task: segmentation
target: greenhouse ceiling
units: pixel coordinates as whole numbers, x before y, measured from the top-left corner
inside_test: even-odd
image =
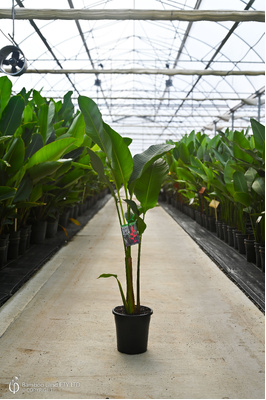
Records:
[[[23,88],[41,90],[45,97],[57,100],[62,98],[68,91],[72,91],[73,104],[77,105],[78,95],[89,96],[96,101],[105,121],[121,134],[132,138],[131,151],[135,153],[143,150],[153,143],[164,142],[168,139],[177,140],[183,135],[193,130],[204,131],[209,135],[226,128],[245,129],[249,127],[251,117],[265,123],[264,51],[265,47],[264,0],[178,0],[56,0],[7,0],[1,1],[0,18],[0,48],[16,44],[27,58],[27,70],[20,76],[9,74],[15,94]]]

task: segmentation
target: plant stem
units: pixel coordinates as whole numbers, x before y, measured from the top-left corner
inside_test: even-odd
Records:
[[[127,292],[127,299],[129,314],[133,314],[135,311],[135,304],[133,286],[133,282],[132,265],[131,248],[129,245],[126,249],[125,265],[126,271]]]
[[[140,243],[138,245],[138,250],[137,267],[137,313],[141,312],[140,311],[140,264],[141,248],[142,236],[140,236]]]

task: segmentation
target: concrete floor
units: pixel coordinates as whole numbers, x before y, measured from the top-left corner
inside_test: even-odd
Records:
[[[123,248],[112,198],[107,204],[67,246],[63,248],[18,292],[0,309],[0,398],[99,398],[214,399],[264,399],[264,316],[242,292],[226,277],[162,208],[158,207],[150,211],[147,216],[148,228],[144,235],[142,265],[142,304],[149,306],[155,310],[151,320],[148,350],[145,354],[131,356],[119,353],[116,349],[115,329],[112,308],[121,303],[115,279],[96,279],[102,273],[117,273],[124,282]]]

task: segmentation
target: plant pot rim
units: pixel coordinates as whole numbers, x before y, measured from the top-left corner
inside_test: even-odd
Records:
[[[144,306],[141,305],[141,312],[139,313],[133,314],[129,314],[125,313],[124,308],[124,306],[120,305],[122,306],[116,306],[112,311],[113,314],[116,315],[124,317],[136,318],[137,317],[144,317],[148,315],[152,315],[153,314],[153,310],[150,307]]]

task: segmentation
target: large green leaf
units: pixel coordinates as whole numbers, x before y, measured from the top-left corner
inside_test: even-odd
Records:
[[[248,193],[248,188],[247,181],[245,177],[244,173],[243,173],[239,171],[235,171],[233,175],[233,181],[235,192]]]
[[[13,198],[14,197],[16,193],[16,189],[11,187],[5,186],[0,186],[0,201],[2,201]]]
[[[250,163],[253,161],[252,156],[249,155],[246,150],[251,150],[250,144],[243,131],[239,132],[240,131],[235,131],[234,133],[233,150],[235,159],[236,158],[244,161]]]
[[[194,183],[196,182],[195,177],[195,175],[188,170],[188,169],[180,167],[177,167],[175,170],[178,179],[181,179],[187,182],[188,183]]]
[[[73,184],[78,182],[80,178],[84,175],[84,169],[80,168],[75,168],[69,172],[62,177],[58,184],[63,187],[66,188],[71,187]]]
[[[63,119],[65,123],[69,120],[70,120],[73,115],[74,111],[74,106],[71,100],[71,97],[73,93],[72,91],[68,91],[64,96],[62,107],[60,109],[58,113],[59,118],[61,118]]]
[[[249,207],[251,203],[251,199],[248,193],[240,192],[235,192],[234,195],[234,200],[239,203],[247,207]]]
[[[51,143],[46,145],[40,149],[31,157],[26,165],[27,169],[32,167],[33,165],[48,161],[55,161],[57,160],[68,151],[68,148],[74,143],[76,139],[74,138],[67,138],[63,139],[60,139]]]
[[[43,140],[41,134],[37,133],[33,134],[30,142],[26,149],[25,154],[25,160],[29,159],[31,156],[43,147]]]
[[[31,179],[27,176],[24,176],[18,188],[15,196],[13,202],[15,203],[25,201],[28,199],[33,188],[33,184]]]
[[[173,149],[173,154],[176,160],[177,160],[181,159],[185,164],[189,164],[190,160],[190,154],[188,148],[186,144],[182,142],[180,142],[178,146]]]
[[[79,106],[83,115],[85,122],[85,129],[86,133],[104,152],[107,156],[110,161],[112,157],[112,144],[111,139],[103,127],[103,123],[102,116],[100,112],[96,103],[91,99],[87,97],[83,96],[79,96],[78,100]]]
[[[28,173],[32,180],[34,184],[35,184],[45,177],[51,176],[52,175],[61,167],[62,163],[58,161],[46,161],[48,162],[43,162],[35,165],[28,169]]]
[[[99,179],[103,182],[108,185],[109,189],[110,189],[113,196],[115,195],[114,192],[113,186],[112,185],[105,173],[104,165],[101,159],[95,152],[88,148],[87,147],[87,151],[90,156],[92,166],[94,170],[98,173]]]
[[[142,174],[139,179],[136,180],[134,189],[134,193],[141,204],[144,214],[150,209],[157,205],[158,197],[161,187],[163,182],[167,176],[168,172],[168,166],[166,162],[162,159],[158,159],[152,164],[148,166]]]
[[[127,145],[122,136],[121,136],[108,125],[104,123],[104,129],[107,133],[111,139],[112,147],[111,167],[115,178],[117,189],[120,189],[122,183],[126,190],[128,183],[128,181],[131,175],[133,167],[133,161],[132,156]]]
[[[6,135],[14,135],[15,132],[20,125],[21,123],[21,119],[25,104],[23,98],[19,95],[10,98],[10,99],[2,114],[2,118],[0,120],[0,134],[5,136]]]
[[[23,164],[24,162],[25,148],[23,140],[19,137],[13,140],[11,144],[3,158],[3,160],[7,161],[10,165],[9,169],[8,170],[9,174],[11,174],[19,170]]]
[[[130,186],[130,191],[132,194],[134,187],[134,183],[145,171],[154,161],[160,158],[166,153],[175,147],[174,145],[168,144],[159,144],[157,145],[153,145],[143,152],[135,155],[133,158],[133,170],[129,180]]]
[[[259,177],[253,182],[252,187],[252,189],[260,196],[263,198],[265,197],[265,179],[261,177]]]
[[[51,102],[48,104],[42,104],[40,108],[39,115],[40,133],[43,139],[43,143],[45,144],[47,142],[51,135],[53,131],[53,124],[52,124],[55,111],[55,106],[53,101],[49,101]]]
[[[9,99],[10,99],[12,87],[12,83],[11,82],[7,76],[4,76],[0,78],[0,119],[4,109],[8,103]]]
[[[256,149],[265,154],[265,126],[264,126],[254,119],[251,119],[251,125],[254,137],[254,138]]]
[[[80,146],[83,144],[85,131],[85,125],[83,115],[80,113],[75,117],[66,133],[62,135],[60,135],[60,139],[68,137],[72,137],[77,139],[76,140],[75,146],[72,147],[74,148],[70,148],[69,151],[73,151],[76,146]]]

